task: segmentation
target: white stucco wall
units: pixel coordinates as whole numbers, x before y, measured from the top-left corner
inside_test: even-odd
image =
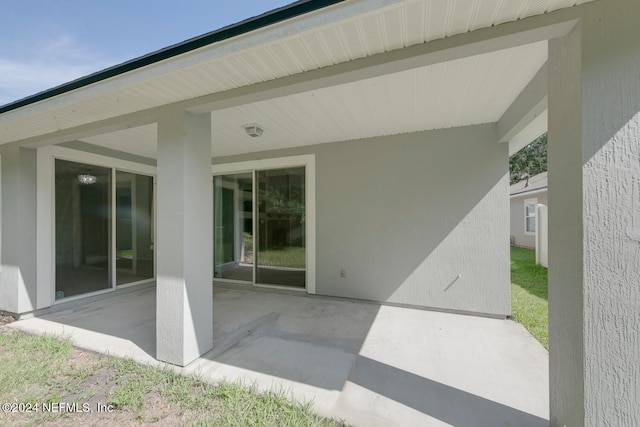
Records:
[[[640,27],[638,23],[640,4],[637,0],[601,0],[581,9],[581,19],[575,31],[566,38],[550,41],[549,138],[549,223],[550,227],[549,318],[551,424],[561,426],[640,425],[640,226],[640,60]]]
[[[510,311],[509,265],[508,162],[507,144],[497,144],[494,125],[477,126],[318,145],[299,149],[281,150],[217,159],[213,163],[233,162],[301,154],[316,154],[316,205],[317,265],[316,290],[318,294],[506,316]],[[340,277],[343,269],[347,277]]]
[[[548,205],[548,200],[546,192],[529,195],[525,195],[510,198],[510,236],[515,237],[515,246],[527,248],[531,249],[535,249],[535,233],[530,234],[525,232],[525,200],[536,199],[536,203],[541,204]]]
[[[1,170],[2,175],[0,181],[2,187],[0,192],[2,199],[1,207],[2,245],[0,276],[0,310],[16,313],[31,311],[35,308],[36,300],[36,159],[35,150],[13,146],[7,146],[0,148]]]

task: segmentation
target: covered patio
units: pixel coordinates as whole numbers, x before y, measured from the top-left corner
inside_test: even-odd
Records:
[[[518,418],[512,425],[546,422],[547,405],[529,407],[528,390],[548,390],[550,425],[639,425],[640,307],[640,44],[640,3],[636,0],[548,0],[544,1],[324,0],[299,2],[195,38],[0,107],[1,248],[0,309],[31,319],[17,324],[52,331],[73,331],[76,343],[150,361],[158,360],[209,376],[244,374],[269,386],[277,376],[300,396],[315,396],[320,412],[412,424],[414,415],[453,424],[493,425]],[[549,373],[531,363],[525,330],[503,319],[510,314],[508,184],[508,156],[547,130],[549,143]],[[299,276],[291,283],[260,278],[266,267],[261,238],[299,255],[296,264],[277,267],[279,275]],[[234,291],[214,291],[228,267],[245,266],[254,259],[249,278]],[[78,288],[70,271],[102,272],[101,289]],[[244,285],[298,288],[299,295],[242,291]],[[68,303],[117,296],[53,315]],[[231,202],[227,221],[219,202],[225,192]],[[221,226],[232,231],[219,242]],[[352,299],[374,301],[382,305],[354,303]],[[395,418],[397,408],[408,417],[406,421]]]
[[[318,413],[358,425],[441,425],[474,426],[483,425],[548,426],[548,353],[518,322],[375,304],[350,300],[277,292],[216,288],[214,292],[213,349],[182,369],[155,361],[155,287],[149,287],[40,317],[16,321],[9,327],[35,333],[50,333],[68,336],[77,347],[121,357],[130,357],[142,363],[165,366],[210,382],[222,380],[256,382],[261,390],[283,387],[299,400],[312,401]]]

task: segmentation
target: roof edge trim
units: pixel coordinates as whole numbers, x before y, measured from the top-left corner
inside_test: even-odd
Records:
[[[102,70],[13,102],[0,106],[0,115],[8,112],[79,89],[140,68],[157,63],[194,50],[287,20],[345,1],[346,0],[302,0],[242,21],[187,40],[183,42],[158,50],[142,56]]]
[[[523,191],[521,192],[510,194],[510,199],[518,197],[526,196],[530,196],[546,192],[548,191],[548,186],[544,186],[546,187],[541,187],[536,189]]]

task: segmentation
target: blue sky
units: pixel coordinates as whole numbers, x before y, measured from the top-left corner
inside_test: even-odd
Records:
[[[2,0],[2,9],[0,13],[0,106],[105,68],[245,19],[293,2],[293,0],[53,0]]]

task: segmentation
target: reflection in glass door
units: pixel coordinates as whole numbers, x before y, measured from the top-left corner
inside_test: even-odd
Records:
[[[55,278],[55,300],[87,293],[109,289],[119,285],[153,279],[154,275],[153,236],[153,177],[114,170],[111,168],[55,159],[55,257],[56,261]]]
[[[214,177],[214,278],[249,282],[253,282],[253,261],[254,257],[253,238],[253,187],[252,172],[239,174],[219,176]]]
[[[305,234],[305,167],[259,171],[256,172],[257,192],[257,222],[256,283],[300,287],[305,288],[306,265]]]
[[[288,286],[302,288],[306,288],[305,177],[305,167],[255,171],[255,188],[253,184],[253,173],[214,176],[214,278],[266,285]]]
[[[55,298],[59,299],[84,293],[106,289],[111,286],[110,267],[111,203],[111,169],[56,159],[55,164],[55,229],[56,289]]]
[[[153,177],[124,172],[116,171],[116,284],[119,285],[154,278],[153,249]]]

